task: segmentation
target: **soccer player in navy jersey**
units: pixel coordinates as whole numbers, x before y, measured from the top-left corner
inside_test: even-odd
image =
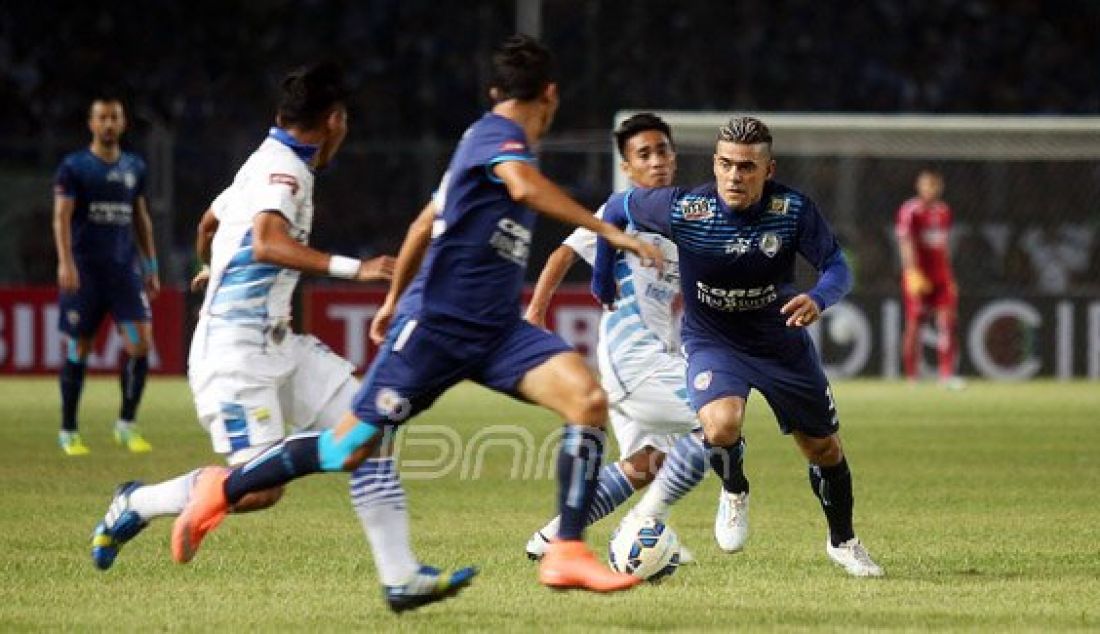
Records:
[[[851,275],[837,240],[812,199],[772,179],[775,173],[771,133],[762,120],[737,116],[720,129],[713,159],[714,181],[690,190],[679,188],[637,189],[610,197],[605,206],[604,219],[621,227],[657,231],[677,244],[685,313],[682,335],[688,358],[688,392],[703,426],[711,467],[720,477],[727,494],[746,494],[750,487],[742,469],[744,411],[750,388],[762,393],[784,433],[791,435],[809,462],[809,480],[828,521],[827,555],[853,576],[881,576],[883,572],[854,534],[852,479],[838,434],[839,422],[831,390],[806,327],[851,289]],[[616,297],[615,262],[621,257],[607,241],[598,242],[592,290],[607,305]],[[799,253],[821,273],[817,284],[807,292],[798,292],[793,285],[795,258]]]
[[[598,563],[582,539],[584,521],[599,474],[608,399],[581,356],[557,336],[523,321],[518,307],[536,212],[594,230],[617,248],[638,254],[644,262],[661,265],[661,251],[596,218],[540,173],[532,148],[549,128],[559,103],[553,58],[548,50],[528,36],[516,35],[506,41],[493,52],[489,90],[493,108],[466,131],[432,200],[412,224],[399,254],[390,290],[372,325],[372,337],[385,340],[348,412],[334,429],[315,435],[294,435],[239,468],[207,467],[198,476],[189,503],[173,527],[172,544],[176,561],[190,561],[202,540],[224,517],[231,504],[250,492],[264,490],[311,473],[354,469],[392,429],[428,407],[448,388],[467,378],[498,391],[545,406],[568,420],[557,464],[561,526],[540,565],[539,580],[547,586],[609,592],[634,587],[641,579],[612,571]],[[407,533],[407,525],[392,530]]]
[[[146,379],[151,338],[151,313],[148,300],[160,291],[152,224],[145,195],[146,165],[138,155],[121,150],[120,139],[127,125],[123,105],[118,99],[107,97],[93,100],[87,122],[93,138],[89,147],[65,156],[55,175],[53,227],[58,258],[59,326],[66,339],[65,359],[60,374],[62,417],[59,444],[66,455],[75,456],[90,453],[78,431],[77,411],[86,373],[86,362],[93,339],[108,312],[122,337],[127,357],[121,367],[122,402],[114,433],[116,441],[136,454],[152,450],[134,423]]]

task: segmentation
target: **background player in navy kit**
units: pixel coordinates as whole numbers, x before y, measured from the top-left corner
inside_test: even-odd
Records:
[[[837,431],[839,424],[831,391],[812,341],[804,328],[817,320],[821,311],[838,301],[851,287],[851,275],[835,237],[811,198],[772,180],[776,166],[771,154],[772,135],[763,121],[741,116],[720,129],[713,161],[715,181],[692,189],[666,188],[633,191],[612,196],[605,206],[605,220],[619,226],[653,230],[670,237],[677,244],[685,310],[683,338],[688,357],[688,385],[692,402],[703,425],[711,464],[729,494],[747,493],[750,487],[742,469],[744,408],[750,389],[759,390],[771,407],[783,432],[791,435],[808,460],[810,481],[830,526],[826,549],[830,558],[854,576],[881,576],[883,572],[856,537],[852,525],[853,499],[851,477]],[[616,288],[612,271],[617,257],[609,244],[600,241],[592,286],[602,303],[613,299]],[[793,285],[795,254],[802,254],[822,275],[809,292],[798,293]]]
[[[539,580],[550,587],[613,591],[635,586],[640,579],[611,571],[597,562],[581,538],[600,466],[608,399],[581,356],[558,337],[520,319],[519,304],[535,211],[559,220],[588,227],[621,248],[638,254],[646,263],[661,263],[661,251],[594,217],[539,172],[531,148],[548,130],[559,104],[553,57],[541,44],[525,36],[513,36],[493,52],[490,90],[492,109],[465,131],[435,196],[412,224],[399,254],[390,290],[372,325],[372,338],[386,338],[348,412],[336,428],[313,436],[292,436],[238,469],[208,467],[198,476],[190,502],[173,527],[172,544],[181,561],[190,560],[205,534],[220,522],[230,505],[251,491],[263,490],[314,472],[352,469],[373,451],[385,433],[430,406],[447,388],[465,379],[547,407],[568,420],[558,461],[560,529],[540,565]]]
[[[60,293],[59,327],[66,337],[65,359],[60,375],[62,422],[59,443],[66,455],[81,455],[89,453],[78,432],[77,413],[90,345],[105,315],[109,312],[123,339],[127,357],[121,369],[122,402],[114,439],[133,452],[148,452],[151,448],[133,424],[148,369],[147,357],[151,344],[151,313],[148,302],[160,290],[152,225],[145,196],[146,166],[140,157],[120,149],[120,138],[127,126],[122,102],[113,98],[94,99],[89,110],[88,124],[93,137],[89,147],[66,156],[56,173],[53,227],[58,257],[58,282]]]

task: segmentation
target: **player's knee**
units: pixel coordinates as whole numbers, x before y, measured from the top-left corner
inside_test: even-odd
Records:
[[[729,447],[737,443],[741,436],[740,424],[736,426],[721,426],[710,429],[706,432],[706,439],[711,445],[721,447]]]
[[[246,513],[265,509],[271,507],[279,501],[285,492],[285,487],[281,486],[277,486],[266,490],[248,493],[232,506],[233,513]]]
[[[90,352],[91,345],[91,341],[86,338],[69,337],[66,343],[66,354],[67,360],[73,363],[85,363]]]
[[[604,427],[607,419],[608,398],[606,392],[598,385],[593,383],[581,395],[576,406],[576,414],[570,417],[575,422],[589,426]]]
[[[147,342],[141,341],[140,342],[129,344],[125,346],[127,354],[132,357],[144,357],[148,355],[149,351],[149,345]]]
[[[835,435],[821,439],[815,439],[811,442],[803,443],[803,450],[806,457],[811,464],[822,466],[832,466],[840,463],[843,458],[843,453],[841,444]]]
[[[725,447],[731,446],[740,439],[744,412],[744,401],[736,398],[728,398],[706,405],[699,413],[699,417],[704,429],[704,436],[711,445]]]

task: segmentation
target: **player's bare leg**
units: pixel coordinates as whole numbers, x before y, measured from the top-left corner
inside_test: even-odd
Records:
[[[607,418],[607,397],[581,356],[575,352],[563,352],[552,357],[526,374],[517,387],[518,393],[532,402],[549,408],[568,420],[558,458],[559,510],[561,521],[557,539],[550,544],[540,564],[539,579],[544,585],[559,589],[575,588],[603,592],[623,590],[638,584],[642,579],[628,574],[614,572],[597,562],[592,552],[583,541],[584,520],[592,501],[603,450],[603,432]]]
[[[819,501],[828,523],[829,531],[826,547],[828,557],[854,577],[878,577],[884,574],[882,568],[876,564],[855,534],[853,526],[853,512],[854,502],[851,474],[837,433],[820,439],[795,431],[792,435],[800,449],[809,462],[809,479],[812,490]]]
[[[117,329],[122,336],[127,357],[124,361],[120,373],[120,383],[122,399],[119,416],[115,424],[114,435],[116,442],[134,453],[144,453],[152,450],[151,445],[144,438],[135,424],[136,413],[143,393],[149,368],[148,356],[152,343],[152,327],[150,321],[120,322]]]
[[[717,398],[700,408],[698,415],[703,427],[704,441],[710,466],[720,477],[722,484],[714,528],[716,542],[723,551],[732,553],[741,552],[747,539],[749,530],[748,522],[750,487],[743,469],[745,445],[742,430],[746,399],[736,396]]]

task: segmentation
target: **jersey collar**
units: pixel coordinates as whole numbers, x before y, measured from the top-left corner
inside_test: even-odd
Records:
[[[294,138],[287,130],[274,126],[269,129],[268,137],[277,141],[283,144],[293,151],[302,161],[308,164],[317,153],[320,146],[301,143]]]

